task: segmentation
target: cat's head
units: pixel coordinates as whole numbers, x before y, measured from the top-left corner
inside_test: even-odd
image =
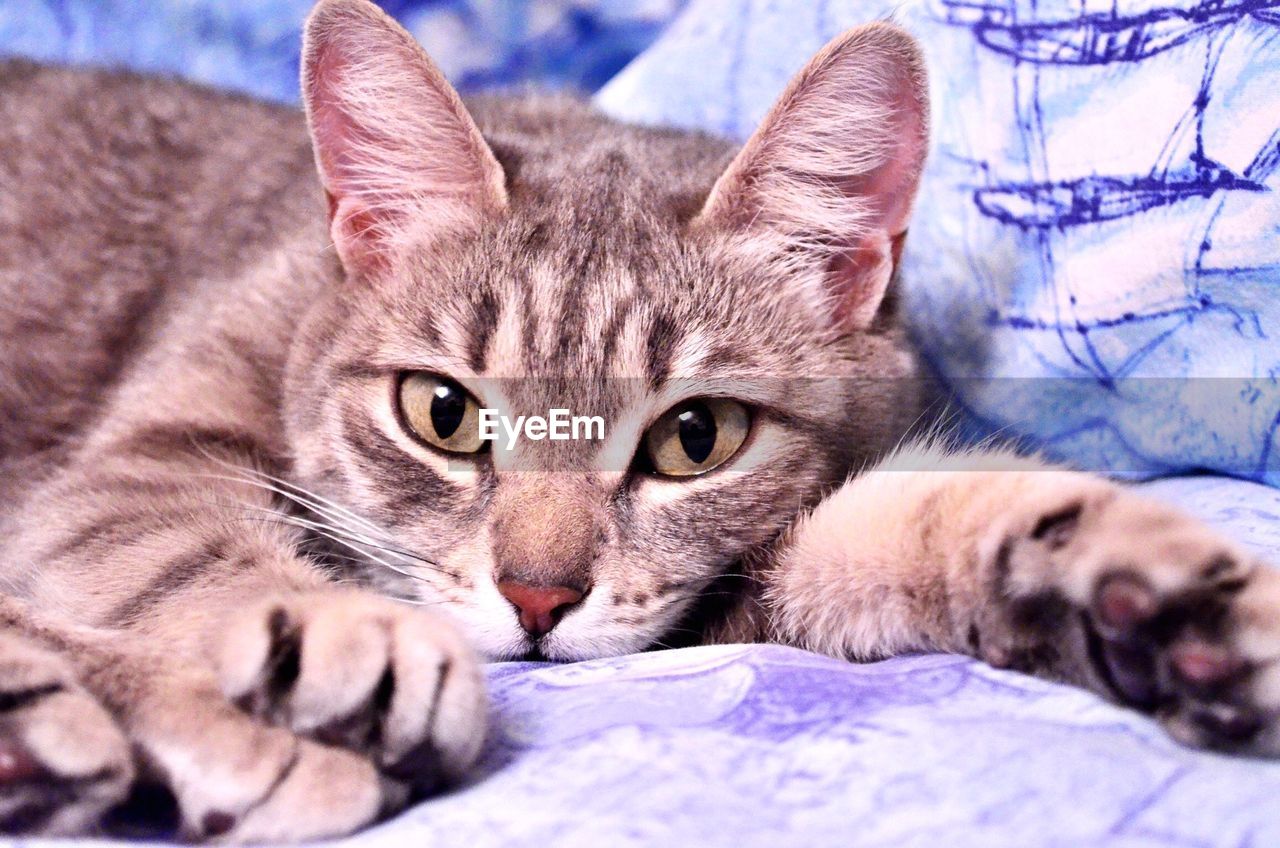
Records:
[[[689,134],[623,127],[566,100],[489,101],[469,110],[410,36],[369,2],[325,0],[309,20],[304,55],[304,96],[343,280],[307,314],[290,362],[288,416],[298,481],[315,494],[313,513],[356,550],[380,589],[454,614],[489,656],[572,659],[638,650],[662,640],[710,582],[775,538],[802,509],[899,436],[917,414],[912,364],[889,290],[926,146],[927,108],[921,55],[908,35],[888,24],[865,25],[833,41],[797,76],[745,148]],[[505,416],[580,415],[579,439],[538,438],[528,430],[512,445],[478,439],[481,407]]]

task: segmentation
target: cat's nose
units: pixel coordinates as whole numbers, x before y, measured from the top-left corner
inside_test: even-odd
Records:
[[[531,637],[538,638],[550,632],[569,608],[580,602],[584,595],[584,591],[568,586],[537,586],[511,580],[504,580],[497,583],[498,591],[517,609],[521,626]]]

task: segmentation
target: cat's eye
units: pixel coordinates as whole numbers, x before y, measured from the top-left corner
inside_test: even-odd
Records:
[[[679,477],[698,475],[714,469],[732,457],[747,439],[751,422],[749,411],[737,401],[720,398],[708,398],[687,401],[671,409],[649,428],[645,436],[645,445],[652,470],[661,475]]]
[[[400,383],[398,396],[401,413],[406,424],[416,435],[432,446],[451,453],[477,453],[486,443],[480,438],[479,421],[479,405],[469,393],[454,382],[428,373],[414,372],[403,377]]]

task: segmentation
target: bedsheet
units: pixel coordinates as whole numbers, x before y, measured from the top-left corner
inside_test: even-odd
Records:
[[[1189,751],[1168,740],[1151,720],[1081,692],[952,656],[922,655],[857,666],[780,646],[722,646],[650,653],[568,665],[505,663],[488,668],[495,702],[492,737],[479,774],[467,785],[338,844],[347,848],[553,846],[760,846],[974,846],[1103,846],[1118,848],[1280,845],[1280,765]],[[1179,502],[1261,552],[1280,552],[1280,490],[1213,476],[1162,480],[1147,486],[1150,495]]]

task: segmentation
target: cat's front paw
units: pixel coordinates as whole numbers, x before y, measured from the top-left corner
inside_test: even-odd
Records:
[[[136,773],[132,751],[124,733],[100,702],[81,686],[62,658],[24,639],[8,635],[0,637],[0,834],[79,835],[93,830],[107,810],[125,799]]]
[[[370,758],[383,775],[415,794],[423,794],[464,773],[475,761],[485,734],[487,710],[479,662],[454,627],[439,617],[401,603],[356,590],[329,590],[270,599],[236,616],[227,631],[220,651],[219,678],[224,693],[248,713],[323,743],[347,748]]]
[[[45,622],[34,627],[40,641],[15,627],[0,633],[0,834],[76,836],[109,833],[117,825],[131,832],[154,826],[165,832],[177,826],[186,839],[225,842],[291,842],[344,835],[371,822],[398,799],[388,795],[387,782],[364,757],[301,738],[283,728],[270,727],[244,714],[223,699],[203,665],[175,665],[164,652],[109,632],[98,634]]]
[[[1075,632],[1076,667],[1100,689],[1124,703],[1154,713],[1174,737],[1194,746],[1274,756],[1280,754],[1280,574],[1202,523],[1162,504],[1114,488],[1105,492],[1091,491],[1029,521],[1023,535],[1007,540],[997,555],[997,569],[1011,603],[1012,631],[1026,633],[1054,624]]]

